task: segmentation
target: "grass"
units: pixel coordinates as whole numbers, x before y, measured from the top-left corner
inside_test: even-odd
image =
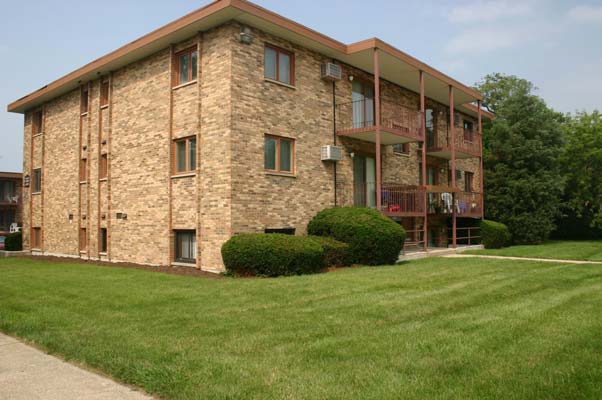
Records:
[[[26,339],[55,354],[77,361],[167,399],[602,399],[602,266],[474,259],[426,259],[394,267],[348,269],[326,274],[278,279],[199,279],[128,269],[21,259],[0,259],[0,330]]]
[[[550,241],[540,245],[532,245],[514,246],[502,249],[480,250],[465,252],[469,254],[491,255],[500,256],[525,257],[550,259],[573,260],[602,262],[602,241]]]

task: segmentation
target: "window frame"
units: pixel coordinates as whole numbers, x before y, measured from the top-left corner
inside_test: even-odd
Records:
[[[174,230],[174,262],[187,264],[196,265],[198,258],[198,245],[196,235],[196,230]],[[192,251],[195,256],[194,259],[185,258],[181,257],[179,245],[179,235],[185,235],[191,235],[192,241],[191,247]]]
[[[183,175],[196,173],[197,169],[198,157],[198,142],[196,134],[191,136],[183,137],[181,138],[173,139],[172,146],[173,162],[172,169],[172,173],[174,176],[179,175]],[[185,142],[185,165],[186,169],[183,171],[177,171],[178,163],[178,156],[177,147],[179,142]],[[195,142],[195,164],[193,169],[190,169],[190,143],[193,139]]]
[[[30,246],[31,250],[41,250],[42,245],[41,242],[42,231],[41,227],[32,227],[31,230],[31,236],[30,240],[31,240]]]
[[[464,171],[464,191],[468,193],[474,193],[474,172],[466,171]]]
[[[275,81],[282,84],[291,86],[295,86],[295,53],[292,51],[267,43],[264,46],[264,78],[270,80]],[[286,82],[280,79],[280,53],[284,54],[288,56],[290,61],[289,76],[289,82]],[[275,78],[267,76],[266,63],[267,63],[266,50],[270,49],[276,52]]]
[[[103,255],[106,255],[108,250],[108,232],[107,228],[100,228],[99,231],[99,253]]]
[[[79,232],[79,251],[82,252],[87,252],[88,248],[87,232],[87,228],[85,227],[80,227]]]
[[[80,159],[79,168],[79,179],[80,183],[84,183],[87,182],[87,158],[82,158]]]
[[[100,157],[99,168],[99,178],[100,180],[107,179],[108,175],[108,155],[107,153],[103,153]]]
[[[173,64],[174,71],[173,86],[176,87],[183,85],[191,84],[197,81],[198,77],[198,63],[199,55],[198,46],[195,45],[174,54],[174,60]],[[181,59],[184,55],[189,55],[188,68],[188,78],[186,82],[182,82],[180,73]],[[193,67],[194,65],[192,56],[195,52],[197,54],[197,58],[196,75],[193,74]]]
[[[268,134],[264,135],[264,168],[266,172],[270,173],[291,175],[295,175],[296,171],[296,140],[292,138]],[[271,139],[276,140],[275,169],[270,169],[265,167],[266,156],[265,149],[265,145],[266,139]],[[281,170],[281,141],[285,140],[291,143],[291,171]]]
[[[100,108],[104,108],[108,107],[109,103],[110,89],[110,82],[108,81],[104,81],[100,83]]]
[[[86,89],[82,89],[81,93],[80,108],[80,113],[83,117],[83,115],[87,115],[89,111],[89,91],[86,87]]]
[[[43,133],[43,110],[37,110],[32,113],[32,136],[38,135]]]
[[[33,168],[32,171],[32,176],[31,193],[34,194],[40,194],[42,191],[42,169],[40,168]],[[39,173],[39,175],[36,179],[36,173]]]
[[[411,150],[410,147],[410,143],[409,142],[405,143],[397,144],[393,145],[393,150],[394,154],[407,156],[410,155]],[[402,150],[398,150],[397,146],[401,146],[400,149]]]

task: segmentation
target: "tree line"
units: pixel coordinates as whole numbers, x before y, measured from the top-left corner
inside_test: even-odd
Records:
[[[551,237],[567,239],[602,239],[602,115],[598,111],[563,114],[552,109],[537,95],[535,86],[527,80],[517,77],[496,73],[485,76],[475,87],[483,94],[483,106],[496,115],[495,119],[483,123],[483,150],[486,218],[504,223],[509,227],[515,244],[539,244]]]

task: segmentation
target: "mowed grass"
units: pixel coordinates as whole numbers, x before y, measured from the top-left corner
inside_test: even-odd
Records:
[[[502,249],[480,250],[465,252],[469,254],[504,256],[553,259],[570,260],[589,261],[602,262],[602,241],[550,241],[540,245],[532,245],[514,246]]]
[[[602,265],[568,265],[519,261],[441,258],[421,260],[393,267],[359,268],[318,275],[277,279],[234,279],[210,280],[127,269],[20,259],[0,259],[0,330],[26,339],[53,353],[74,360],[167,399],[602,399]]]

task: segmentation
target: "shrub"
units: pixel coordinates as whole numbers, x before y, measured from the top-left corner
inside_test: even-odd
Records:
[[[325,265],[331,267],[346,267],[351,265],[349,254],[349,244],[341,242],[329,237],[314,236],[310,236],[310,238],[318,242],[323,247],[323,256]]]
[[[507,226],[501,223],[496,222],[487,220],[480,221],[482,244],[488,249],[495,249],[504,247],[509,245],[512,239],[511,235]]]
[[[11,234],[6,237],[5,242],[5,250],[8,251],[22,251],[22,234],[21,232],[17,232]]]
[[[398,224],[375,210],[367,208],[342,207],[326,209],[317,214],[309,224],[307,232],[311,235],[331,237],[349,245],[349,259],[351,263],[370,265],[392,264],[396,263],[405,241],[405,230]]]
[[[298,275],[318,272],[324,268],[323,249],[322,245],[309,237],[295,236],[280,234],[244,234],[233,237],[223,245],[221,252],[226,269],[229,273],[243,275],[251,275],[268,277]]]

